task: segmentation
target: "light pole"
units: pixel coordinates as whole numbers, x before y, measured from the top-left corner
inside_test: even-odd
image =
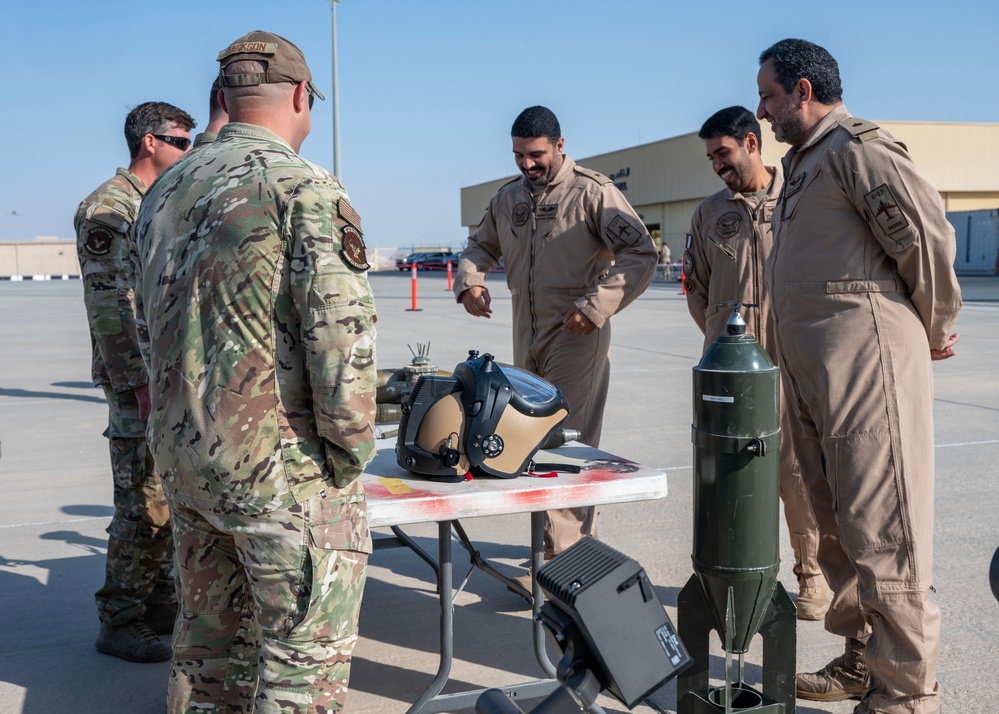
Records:
[[[332,87],[333,133],[333,174],[342,181],[340,162],[339,115],[337,64],[336,27],[336,7],[340,0],[330,0],[332,20],[331,28],[332,36]]]
[[[11,215],[14,221],[15,239],[14,245],[15,251],[15,275],[20,277],[19,262],[19,241],[18,218],[24,214],[20,214],[16,211],[12,211],[10,215]]]

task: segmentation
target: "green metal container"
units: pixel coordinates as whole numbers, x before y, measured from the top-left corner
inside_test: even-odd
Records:
[[[779,566],[779,370],[755,338],[744,333],[746,324],[737,314],[729,321],[728,334],[722,336],[707,350],[693,372],[693,421],[692,425],[694,496],[693,567],[724,650],[744,654],[759,628],[774,592]],[[728,607],[734,616],[726,627]]]

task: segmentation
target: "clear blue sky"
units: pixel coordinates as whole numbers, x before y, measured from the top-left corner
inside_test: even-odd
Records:
[[[999,122],[999,72],[995,58],[999,5],[993,1],[827,2],[705,2],[558,0],[343,0],[337,7],[342,179],[363,219],[368,247],[439,243],[461,245],[466,234],[459,221],[459,188],[515,173],[509,138],[511,120],[526,106],[543,103],[559,115],[569,155],[579,158],[692,132],[715,110],[740,102],[755,110],[757,57],[761,50],[783,37],[800,37],[824,45],[840,63],[846,105],[856,115],[874,120]],[[204,125],[217,52],[251,29],[282,33],[301,47],[327,100],[315,104],[312,133],[301,150],[305,157],[332,169],[330,0],[230,0],[200,3],[155,3],[136,1],[5,0],[0,18],[0,45],[4,50],[4,87],[0,109],[0,134],[5,139],[0,166],[0,240],[14,239],[15,220],[22,241],[40,235],[73,238],[72,219],[78,202],[129,159],[121,128],[128,109],[144,101],[160,100],[179,105]]]

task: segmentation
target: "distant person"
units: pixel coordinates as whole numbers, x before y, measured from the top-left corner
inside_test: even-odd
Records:
[[[934,455],[932,360],[950,358],[959,335],[950,332],[961,306],[960,289],[954,273],[955,239],[938,192],[919,175],[905,147],[874,123],[853,117],[843,105],[838,65],[826,50],[810,42],[786,38],[760,54],[758,118],[770,121],[777,140],[792,145],[783,162],[785,182],[772,219],[775,246],[767,270],[786,397],[793,412],[791,436],[820,531],[819,563],[835,595],[825,621],[827,630],[846,639],[845,653],[817,672],[797,675],[797,694],[804,699],[823,701],[862,698],[854,713],[927,714],[940,711],[940,686],[935,676],[940,644],[940,611],[932,599]]]
[[[668,265],[671,261],[671,249],[664,239],[660,249],[660,263]]]
[[[703,200],[694,212],[684,258],[687,308],[705,337],[703,347],[705,351],[726,331],[726,325],[735,304],[741,304],[747,332],[757,338],[776,364],[778,360],[774,339],[768,292],[764,280],[764,266],[772,248],[771,217],[783,183],[780,171],[764,165],[760,154],[762,143],[760,124],[748,109],[736,106],[718,111],[705,122],[699,132],[714,171],[728,187]],[[804,620],[820,620],[828,610],[830,593],[817,561],[819,534],[791,444],[789,416],[785,398],[780,400],[780,492],[794,556],[793,570],[798,582],[797,617]]]
[[[125,123],[125,136],[131,158],[127,169],[121,168],[81,203],[75,217],[77,245],[92,346],[92,377],[95,385],[103,388],[109,409],[108,436],[110,447],[115,512],[110,525],[104,585],[95,595],[101,626],[95,647],[100,651],[133,662],[155,662],[170,658],[170,646],[155,635],[172,633],[177,609],[174,581],[170,574],[173,555],[169,512],[146,440],[146,421],[150,407],[146,372],[139,352],[133,287],[134,277],[129,255],[132,228],[144,193],[158,176],[189,149],[194,120],[184,111],[163,102],[146,102],[129,111]]]
[[[490,295],[484,283],[490,270],[503,262],[513,305],[513,349],[515,365],[535,373],[557,385],[569,401],[570,417],[564,426],[581,431],[581,442],[598,447],[610,375],[610,318],[644,292],[656,271],[658,252],[641,219],[608,177],[581,167],[563,153],[564,140],[558,120],[548,108],[537,106],[525,109],[516,119],[511,130],[514,158],[523,176],[504,185],[491,200],[484,217],[460,256],[453,292],[470,315],[488,318],[491,314]],[[544,544],[546,558],[556,555],[586,535],[595,534],[595,507],[552,510],[545,513]]]
[[[218,54],[224,106],[230,119],[213,143],[204,145],[161,177],[145,201],[135,232],[141,269],[139,286],[150,338],[142,352],[150,366],[151,443],[173,514],[183,627],[174,635],[174,655],[168,688],[168,712],[342,712],[371,542],[360,475],[375,453],[375,306],[366,273],[368,266],[360,219],[338,179],[297,155],[311,128],[311,106],[318,93],[302,51],[285,37],[254,30]]]
[[[222,106],[219,99],[220,87],[220,81],[217,76],[211,86],[209,102],[209,122],[204,131],[196,135],[194,139],[194,147],[196,148],[214,142],[220,129],[228,122],[228,115],[226,111]]]

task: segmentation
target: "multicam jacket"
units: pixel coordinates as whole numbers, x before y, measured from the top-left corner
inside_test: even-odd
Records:
[[[114,176],[99,187],[79,205],[74,222],[77,235],[77,248],[92,346],[92,378],[95,386],[110,385],[116,394],[132,390],[147,383],[146,373],[139,350],[136,331],[136,310],[133,289],[133,264],[128,260],[130,233],[146,188],[142,181],[125,169],[119,168]]]
[[[136,226],[140,297],[148,328],[148,343],[141,348],[150,368],[150,441],[164,485],[172,496],[188,506],[223,513],[258,513],[290,506],[327,489],[343,488],[357,478],[374,455],[375,365],[375,308],[367,277],[360,222],[342,186],[330,174],[299,157],[287,143],[269,130],[248,124],[229,123],[214,142],[182,158],[160,177],[146,198]]]

